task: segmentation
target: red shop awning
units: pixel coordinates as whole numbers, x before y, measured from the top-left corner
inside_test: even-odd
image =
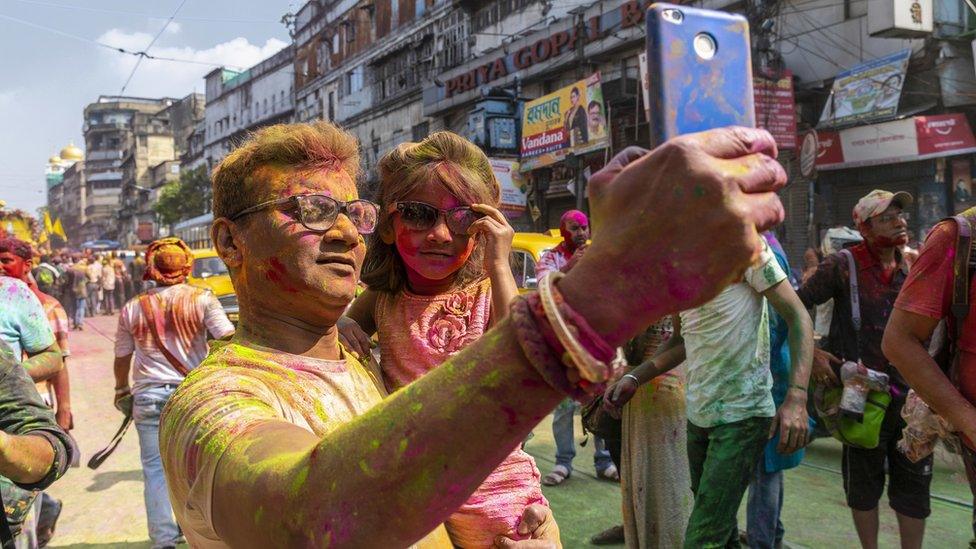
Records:
[[[818,153],[816,164],[818,170],[830,170],[904,162],[976,152],[976,140],[965,116],[961,112],[929,116],[919,116],[883,123],[850,128],[837,132],[825,131],[818,134]]]

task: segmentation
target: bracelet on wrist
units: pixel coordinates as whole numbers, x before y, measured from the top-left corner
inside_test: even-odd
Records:
[[[794,389],[799,390],[806,394],[808,392],[808,388],[804,386],[797,384],[790,384],[788,390],[792,390]]]
[[[116,395],[123,394],[128,392],[132,392],[129,386],[124,386],[122,387],[116,387],[115,389],[115,393]]]
[[[640,386],[641,384],[640,380],[634,375],[629,373],[622,376],[621,379],[628,378],[629,378],[634,381],[637,386]]]
[[[537,294],[531,294],[529,298],[521,297],[514,299],[510,307],[510,319],[515,329],[516,338],[523,353],[533,367],[551,387],[578,400],[584,399],[588,395],[578,386],[573,384],[567,375],[567,370],[556,357],[557,355],[544,334],[545,330],[538,321],[538,315],[533,312],[533,304],[531,298],[535,297],[536,305],[541,308],[541,304],[538,304]]]
[[[619,367],[620,355],[598,334],[589,326],[585,319],[569,307],[555,288],[555,282],[566,275],[560,272],[552,272],[540,280],[538,295],[543,306],[546,320],[552,329],[565,352],[563,360],[566,365],[576,370],[581,378],[590,383],[604,383],[609,379],[615,367]],[[571,318],[571,323],[567,321],[566,317]]]

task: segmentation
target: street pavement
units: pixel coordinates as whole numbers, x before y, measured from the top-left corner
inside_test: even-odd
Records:
[[[142,479],[137,432],[132,426],[116,450],[96,472],[86,467],[88,459],[96,452],[106,446],[120,425],[123,417],[114,407],[113,347],[117,316],[95,316],[85,321],[85,331],[72,331],[68,339],[72,354],[67,363],[71,376],[71,391],[75,427],[72,432],[81,450],[81,467],[69,469],[65,476],[49,489],[50,494],[63,501],[64,505],[55,536],[49,547],[96,548],[149,548],[148,536],[142,492]]]

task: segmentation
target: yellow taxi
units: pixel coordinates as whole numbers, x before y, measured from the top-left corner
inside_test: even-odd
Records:
[[[547,233],[516,232],[513,239],[512,250],[510,254],[510,264],[520,293],[525,293],[537,287],[537,280],[535,272],[535,267],[543,253],[556,246],[562,241],[561,237],[552,236],[551,231]]]
[[[238,319],[238,306],[236,294],[231,281],[227,267],[212,248],[192,250],[194,258],[191,273],[187,280],[190,285],[208,289],[214,293],[232,322],[236,323]]]

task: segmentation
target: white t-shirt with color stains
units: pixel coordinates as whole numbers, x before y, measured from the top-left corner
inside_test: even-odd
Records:
[[[762,293],[787,278],[766,243],[758,262],[747,270],[742,281],[731,285],[711,301],[697,308],[680,313],[681,331],[686,348],[687,384],[687,418],[695,426],[706,428],[732,423],[754,417],[771,417],[775,415],[775,406],[771,395],[770,346],[766,300]]]

